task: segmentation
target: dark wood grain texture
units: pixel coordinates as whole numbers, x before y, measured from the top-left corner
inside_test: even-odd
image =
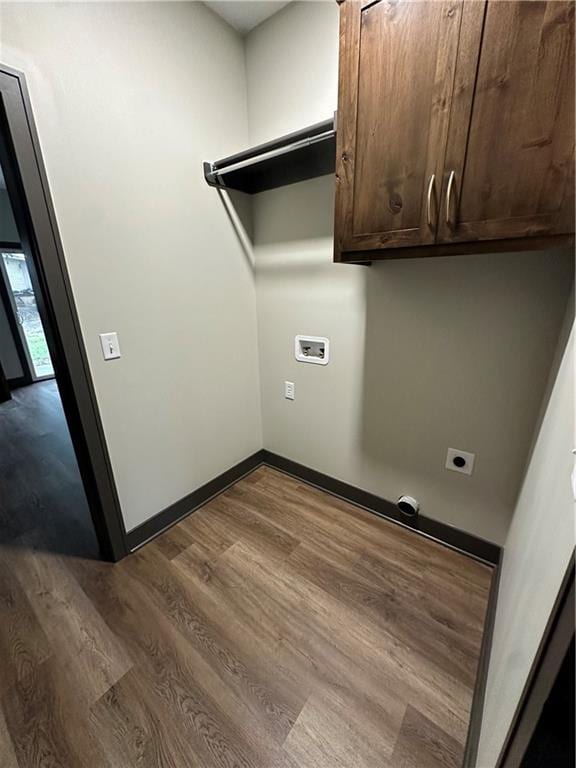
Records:
[[[42,526],[19,533],[6,515],[0,554],[0,765],[7,768],[141,768],[433,768],[461,764],[492,568],[267,467],[260,467],[190,516],[115,566],[46,543]]]
[[[469,3],[465,33],[461,39],[444,177],[442,214],[438,242],[449,242],[524,237],[550,236],[574,232],[574,3],[555,0],[548,2],[517,0],[498,2],[491,0],[487,4],[482,28],[480,3]],[[455,171],[454,193],[447,210],[446,185],[450,171]]]
[[[424,257],[465,253],[547,248],[568,243],[574,232],[574,1],[509,0],[466,0],[462,2],[400,2],[347,0],[341,3],[338,135],[336,166],[335,261],[361,263],[385,258]]]
[[[353,225],[354,156],[353,151],[356,133],[356,117],[358,109],[358,83],[360,24],[360,14],[357,2],[346,1],[340,4],[338,104],[336,131],[335,215],[334,226],[334,260],[340,261],[345,250]]]
[[[348,0],[342,7],[340,94],[338,128],[343,133],[337,150],[337,219],[340,248],[344,250],[402,247],[433,243],[436,235],[440,185],[463,2],[377,2],[362,8],[359,2]],[[430,190],[430,210],[427,206],[429,186],[434,177],[438,182]]]

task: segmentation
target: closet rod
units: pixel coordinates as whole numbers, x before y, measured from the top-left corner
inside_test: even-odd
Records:
[[[334,172],[335,160],[335,118],[329,119],[213,162],[204,162],[204,172],[205,180],[210,186],[240,190],[252,194],[256,192]]]
[[[334,137],[336,132],[332,129],[318,135],[297,141],[293,143],[280,148],[259,154],[245,160],[239,161],[230,165],[220,167],[216,164],[212,164],[211,176],[217,176],[222,175],[260,162],[280,156],[289,152],[297,150]]]

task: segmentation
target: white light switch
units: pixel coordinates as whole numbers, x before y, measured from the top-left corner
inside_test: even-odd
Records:
[[[110,332],[99,335],[104,359],[109,360],[119,358],[121,357],[121,353],[119,345],[118,337],[116,332]]]
[[[287,399],[294,400],[295,398],[295,386],[293,382],[285,381],[285,398]]]

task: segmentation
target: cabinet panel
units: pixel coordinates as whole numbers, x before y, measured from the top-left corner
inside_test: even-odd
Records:
[[[448,242],[550,235],[573,232],[574,142],[574,4],[570,2],[528,0],[488,1],[478,57],[472,46],[461,41],[455,81],[455,93],[447,149],[442,198],[443,205],[438,241]],[[447,187],[451,171],[454,171],[450,200]]]
[[[336,259],[341,251],[387,248],[433,243],[436,236],[439,185],[442,172],[463,2],[416,2],[412,0],[381,1],[369,4],[346,0],[341,9],[340,72],[338,123],[336,227]]]

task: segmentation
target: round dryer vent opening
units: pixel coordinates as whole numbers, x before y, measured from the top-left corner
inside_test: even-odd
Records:
[[[417,515],[419,510],[419,502],[414,498],[410,496],[404,495],[398,499],[397,504],[398,509],[407,517],[413,517]]]

